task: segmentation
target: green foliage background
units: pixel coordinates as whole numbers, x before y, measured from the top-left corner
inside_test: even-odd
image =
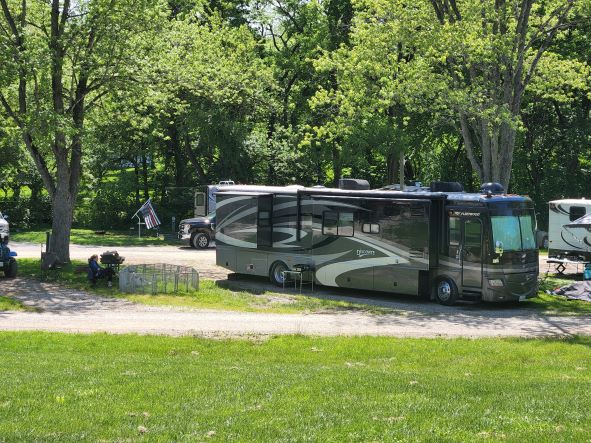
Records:
[[[149,196],[168,228],[172,215],[178,220],[191,214],[195,189],[228,178],[240,183],[331,185],[342,176],[368,179],[373,187],[397,183],[400,153],[406,155],[405,181],[453,180],[463,182],[468,190],[477,190],[480,182],[467,157],[456,110],[517,127],[510,191],[533,196],[544,228],[548,201],[559,197],[591,197],[591,1],[577,0],[538,64],[534,79],[525,91],[519,116],[513,117],[485,97],[492,87],[484,81],[461,87],[454,79],[464,73],[447,71],[443,62],[462,55],[484,70],[500,65],[510,43],[483,37],[478,8],[493,8],[494,2],[467,1],[462,3],[463,22],[438,27],[430,2],[420,1],[411,6],[399,1],[301,0],[226,1],[172,0],[150,4],[149,25],[134,33],[130,43],[138,51],[85,118],[82,184],[75,211],[74,225],[101,228],[122,228],[132,225],[131,216]],[[0,109],[0,209],[11,214],[14,229],[48,224],[52,207],[34,165],[25,152],[17,128],[7,113]],[[543,43],[534,34],[547,21],[552,24],[551,12],[571,2],[548,0],[532,3],[530,57]],[[7,63],[0,70],[0,90],[7,98],[16,92],[15,64]],[[0,56],[10,61],[6,34],[0,35]],[[59,124],[41,114],[33,126]],[[46,63],[41,47],[32,70]],[[107,63],[108,53],[99,53],[93,63]],[[514,26],[512,19],[495,16],[498,23]],[[17,2],[7,1],[16,10]]]

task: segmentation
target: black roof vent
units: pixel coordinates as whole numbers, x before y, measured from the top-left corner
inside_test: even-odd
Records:
[[[369,182],[367,180],[347,178],[340,178],[339,181],[339,189],[348,190],[369,190],[370,188]]]
[[[495,195],[504,194],[505,192],[504,188],[500,183],[496,183],[491,182],[487,183],[486,183],[481,186],[480,191],[482,194],[491,195]]]
[[[430,185],[430,192],[464,192],[464,188],[462,184],[458,182],[451,182],[433,181]]]

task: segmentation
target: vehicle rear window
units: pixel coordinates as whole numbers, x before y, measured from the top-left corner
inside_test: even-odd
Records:
[[[574,221],[586,215],[586,209],[585,207],[577,206],[571,206],[570,209],[570,213],[569,215],[570,221]]]

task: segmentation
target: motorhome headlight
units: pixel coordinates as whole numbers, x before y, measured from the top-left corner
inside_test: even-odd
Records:
[[[489,279],[489,285],[492,287],[503,287],[504,285],[504,283],[502,279]]]

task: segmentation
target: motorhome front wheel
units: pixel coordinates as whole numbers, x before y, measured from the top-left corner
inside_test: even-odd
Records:
[[[451,279],[447,278],[443,278],[437,281],[435,295],[438,302],[444,305],[453,305],[458,297],[458,292],[457,287]]]

